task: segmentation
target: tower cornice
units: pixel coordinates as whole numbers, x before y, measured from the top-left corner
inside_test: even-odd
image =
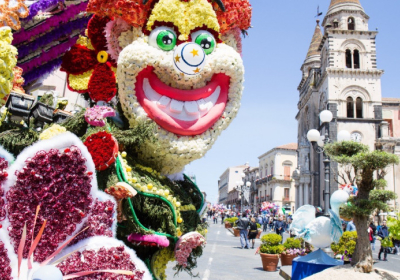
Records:
[[[379,32],[377,31],[367,31],[353,30],[335,29],[327,29],[329,30],[325,30],[325,33],[321,40],[318,50],[321,51],[326,40],[329,36],[329,35],[333,34],[360,35],[376,36]]]
[[[370,18],[364,11],[360,10],[343,9],[335,12],[332,12],[326,15],[323,20],[322,25],[324,28],[328,19],[329,18],[334,17],[341,13],[346,12],[344,13],[355,14],[359,14],[363,16],[367,19],[371,19]]]

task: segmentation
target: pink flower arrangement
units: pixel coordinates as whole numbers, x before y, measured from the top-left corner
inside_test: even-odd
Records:
[[[197,248],[199,246],[203,246],[206,244],[206,240],[200,233],[196,232],[191,232],[182,236],[177,243],[175,247],[175,257],[178,264],[184,267],[188,266],[187,265],[187,260],[191,253],[193,249]]]
[[[293,248],[289,249],[287,249],[281,253],[285,254],[292,255],[302,256],[306,255],[306,250],[304,249]]]
[[[154,247],[168,247],[170,243],[167,237],[154,234],[148,235],[144,235],[136,233],[132,233],[132,234],[128,236],[128,241],[132,242],[133,244],[138,245]]]
[[[93,126],[104,127],[106,123],[105,120],[106,117],[111,117],[115,116],[115,112],[112,108],[105,106],[97,106],[97,105],[93,107],[86,110],[85,114],[85,118],[86,122]]]

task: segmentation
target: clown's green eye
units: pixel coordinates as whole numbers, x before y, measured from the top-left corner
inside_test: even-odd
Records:
[[[162,26],[158,27],[151,32],[149,36],[149,44],[154,47],[158,48],[165,51],[169,51],[173,50],[176,45],[177,41],[177,37],[175,33],[172,28]]]
[[[207,55],[211,54],[214,50],[216,46],[216,42],[214,37],[210,32],[206,31],[198,31],[194,33],[193,33],[192,37],[194,40],[194,42],[202,47],[206,55]]]
[[[159,48],[165,51],[169,51],[173,49],[175,47],[176,43],[176,37],[174,33],[168,30],[164,30],[159,33],[157,37],[157,44]]]

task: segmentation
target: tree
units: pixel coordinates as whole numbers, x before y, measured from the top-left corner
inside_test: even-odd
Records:
[[[383,151],[369,151],[368,146],[352,141],[342,141],[325,145],[325,153],[340,165],[338,177],[340,182],[344,184],[352,183],[357,185],[358,189],[358,196],[350,198],[349,203],[341,208],[341,215],[353,219],[358,235],[357,242],[351,263],[355,270],[360,272],[367,273],[371,272],[373,267],[373,261],[368,232],[369,216],[376,210],[388,211],[388,207],[387,202],[396,198],[396,193],[385,190],[386,182],[383,178],[386,173],[385,168],[392,164],[398,164],[399,160],[397,156]]]

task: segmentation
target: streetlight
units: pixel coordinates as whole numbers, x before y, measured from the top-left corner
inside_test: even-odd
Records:
[[[319,117],[322,123],[322,126],[325,126],[325,135],[321,136],[319,131],[315,129],[308,130],[307,137],[308,141],[311,143],[314,149],[317,153],[323,153],[323,157],[325,180],[325,188],[323,193],[324,195],[324,215],[329,215],[328,208],[329,210],[330,185],[330,159],[325,153],[323,147],[328,143],[332,141],[329,138],[329,128],[328,124],[332,121],[333,117],[332,111],[325,110],[321,112]],[[350,141],[350,134],[346,131],[340,131],[338,134],[338,141]],[[317,144],[317,147],[314,145]]]

